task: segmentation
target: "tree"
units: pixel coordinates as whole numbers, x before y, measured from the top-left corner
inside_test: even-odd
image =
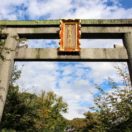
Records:
[[[97,112],[88,112],[83,115],[85,115],[85,119],[86,125],[83,130],[82,132],[96,132],[97,129],[101,131],[102,132],[102,129],[100,127],[100,123],[101,123],[98,117],[99,117]]]
[[[97,128],[96,131],[99,131],[100,127],[104,132],[127,132],[132,131],[132,87],[131,87],[129,74],[126,69],[127,68],[123,66],[122,68],[120,67],[116,67],[117,72],[120,76],[122,80],[122,84],[120,81],[120,86],[119,88],[119,84],[115,82],[115,80],[111,78],[108,79],[109,83],[109,87],[110,86],[112,90],[110,92],[106,92],[100,87],[97,88],[100,90],[100,95],[96,96],[95,101],[95,109],[98,114],[98,118],[101,122],[100,125],[101,126]]]
[[[68,123],[67,132],[69,130],[71,132],[83,132],[84,128],[86,128],[86,120],[83,118],[75,118],[73,119],[68,121]]]
[[[20,93],[19,90],[19,86],[15,86],[13,83],[20,77],[21,71],[17,70],[17,69],[15,66],[13,72],[12,76],[12,80],[14,80],[10,82],[9,90],[8,93],[5,106],[3,115],[2,120],[0,127],[0,129],[6,128],[9,132],[9,129],[12,129],[21,131],[25,130],[30,131],[31,129],[35,129],[34,125],[35,123],[34,119],[36,115],[34,114],[35,110],[34,106],[35,106],[32,102],[36,99],[36,95],[28,93]]]
[[[62,114],[63,112],[67,112],[67,104],[63,102],[63,101],[62,97],[57,96],[54,92],[43,92],[39,95],[32,94],[27,92],[20,92],[19,90],[19,86],[17,86],[13,83],[20,77],[21,71],[17,70],[17,67],[14,67],[14,68],[12,76],[12,81],[10,81],[10,84],[6,102],[4,111],[2,119],[2,122],[0,126],[0,130],[3,129],[2,131],[16,131],[23,132],[23,131],[27,132],[34,131],[38,132],[42,131],[47,132],[63,132],[66,126],[66,121],[63,117]]]
[[[67,112],[67,104],[63,102],[62,97],[57,97],[57,95],[55,93],[51,92],[45,93],[47,92],[42,92],[41,96],[39,98],[38,96],[37,102],[38,106],[37,107],[37,112],[38,118],[36,122],[37,122],[36,126],[38,130],[46,132],[63,132],[66,126],[66,121],[62,115],[60,114],[63,113]]]

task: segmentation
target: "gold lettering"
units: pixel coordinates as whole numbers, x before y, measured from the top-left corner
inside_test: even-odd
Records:
[[[67,29],[67,34],[68,40],[68,44],[67,44],[69,48],[72,48],[72,25],[69,25]]]

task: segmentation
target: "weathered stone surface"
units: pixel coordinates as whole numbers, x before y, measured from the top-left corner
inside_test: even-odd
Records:
[[[81,55],[70,55],[72,56],[66,55],[59,55],[58,53],[58,49],[47,49],[49,48],[43,49],[38,49],[22,48],[18,48],[16,54],[15,59],[21,60],[28,59],[36,60],[39,59],[54,59],[58,60],[65,59],[69,59],[86,60],[101,60],[99,61],[106,60],[120,60],[118,61],[122,60],[126,60],[128,59],[127,54],[125,48],[119,48],[101,49],[97,48],[99,49],[81,49],[80,54]]]
[[[126,48],[128,56],[128,66],[131,80],[131,84],[132,82],[132,32],[128,32],[130,33],[126,33],[124,36],[124,44]]]
[[[118,44],[114,44],[114,48],[123,48],[125,46]]]
[[[34,26],[47,25],[59,25],[60,21],[61,20],[40,20],[24,21],[14,21],[2,20],[4,21],[0,21],[0,25],[11,26],[32,26],[36,25]],[[131,24],[132,26],[132,19],[114,19],[112,20],[113,19],[108,20],[110,19],[104,19],[106,20],[102,19],[103,20],[99,19],[94,20],[96,19],[82,19],[81,22],[82,25],[107,25],[105,24],[110,25],[129,25]]]
[[[81,32],[84,33],[114,33],[112,34],[117,33],[124,33],[128,32],[132,30],[132,27],[126,26],[121,26],[123,27],[117,26],[103,26],[105,27],[101,26],[96,26],[97,25],[93,26],[82,26],[81,28]],[[13,27],[13,29],[17,31],[17,33],[23,33],[21,34],[28,33],[26,34],[31,33],[59,33],[59,25],[56,27],[51,27],[53,26],[49,27],[48,26],[42,27],[31,27],[25,28],[27,27]],[[10,32],[10,30],[12,30],[12,27],[6,27],[5,30],[2,30],[6,33]]]
[[[10,77],[11,77],[11,73],[14,61],[15,51],[17,43],[17,42],[13,36],[18,34],[14,33],[14,31],[12,31],[8,36],[6,40],[5,45],[4,47],[10,50],[8,50],[8,51],[4,49],[3,51],[2,49],[2,53],[4,56],[4,60],[2,61],[1,59],[0,70],[0,122],[1,120],[3,111],[5,103],[8,90]]]
[[[93,19],[85,19],[81,20],[82,25],[83,24],[90,25],[122,25],[126,24],[127,25],[132,24],[132,19],[95,19],[97,20]]]
[[[117,26],[98,26],[94,25],[96,26],[87,26],[81,27],[81,34],[82,32],[81,38],[85,39],[92,38],[104,38],[102,39],[109,38],[122,38],[125,32],[126,33],[131,32],[132,30],[132,25],[131,27],[127,26],[121,26],[123,27]],[[45,39],[59,39],[59,30],[60,30],[59,26],[57,27],[49,27],[48,26],[44,27],[13,27],[14,28],[9,27],[4,29],[3,32],[6,34],[10,33],[11,30],[15,30],[19,35],[20,37],[24,37],[30,39],[40,38]]]
[[[42,21],[0,21],[0,25],[4,27],[3,33],[8,34],[12,29],[16,31],[20,36],[20,37],[33,38],[53,39],[57,39],[59,38],[59,34],[60,26],[59,28],[60,20],[46,20]],[[81,38],[118,38],[122,38],[124,33],[127,33],[132,31],[132,19],[128,19],[112,20],[93,20],[90,19],[86,20],[81,20],[81,34],[82,32]]]
[[[60,21],[61,20],[35,20],[27,21],[23,21],[11,20],[13,21],[7,20],[1,20],[0,23],[0,25],[5,26],[37,26],[44,25],[42,26],[47,25],[59,25]]]

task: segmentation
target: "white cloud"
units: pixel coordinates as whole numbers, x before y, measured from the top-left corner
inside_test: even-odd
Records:
[[[1,12],[0,13],[0,19],[3,20],[7,19],[12,20],[16,20],[19,18],[17,18],[19,11],[18,13],[16,9],[16,12],[15,9],[18,8],[16,7],[21,5],[22,7],[24,3],[26,6],[28,2],[27,3],[28,0],[5,0],[1,2],[0,5]]]
[[[34,62],[36,63],[29,62],[27,63],[21,63],[23,64],[24,64],[24,68],[23,66],[21,77],[17,82],[20,86],[22,89],[23,90],[27,90],[31,92],[35,92],[34,91],[38,93],[43,90],[48,91],[52,90],[53,87],[54,89],[56,77],[55,74],[56,64],[54,63],[50,63],[49,65],[49,62],[44,63],[40,62]],[[17,64],[19,68],[21,64],[20,62],[17,63]]]
[[[130,13],[132,9],[124,9],[124,8],[120,6],[119,2],[113,2],[113,5],[108,7],[105,0],[89,0],[85,1],[77,0],[78,1],[71,0],[67,1],[57,0],[52,0],[44,2],[43,0],[40,4],[37,0],[32,0],[34,1],[30,2],[28,7],[29,7],[27,11],[28,14],[32,14],[31,16],[34,20],[35,16],[37,18],[40,16],[45,16],[49,19],[53,19],[68,18],[72,18],[89,19],[94,19],[107,18],[111,19],[112,18],[130,18],[132,17],[131,13]]]
[[[84,0],[86,1],[78,0],[69,0],[65,1],[61,0],[49,0],[51,1],[43,0],[5,0],[0,3],[1,12],[0,19],[25,19],[24,15],[28,16],[25,18],[32,19],[52,19],[67,18],[71,18],[90,19],[96,19],[105,18],[109,19],[114,18],[131,18],[132,16],[131,11],[132,13],[132,8],[127,9],[123,8],[119,2],[121,2],[119,0],[117,1],[110,0],[109,2],[108,0]],[[114,4],[108,6],[107,3],[110,2],[110,1]]]
[[[93,100],[93,95],[96,91],[96,89],[91,85],[89,81],[85,79],[81,79],[81,77],[80,76],[76,76],[75,69],[77,73],[78,71],[78,69],[77,68],[79,64],[78,63],[73,67],[68,65],[71,65],[70,63],[66,63],[68,64],[64,66],[62,66],[63,63],[60,64],[59,62],[58,64],[55,62],[35,62],[37,63],[30,62],[26,63],[16,62],[17,66],[19,67],[24,64],[24,66],[22,70],[22,74],[20,78],[17,82],[17,83],[22,89],[24,91],[26,90],[32,92],[39,93],[43,90],[48,91],[53,91],[58,95],[63,97],[64,101],[68,103],[69,113],[64,115],[67,116],[65,117],[71,119],[77,116],[79,117],[83,117],[83,113],[87,111],[88,111],[88,106],[84,106],[83,109],[79,104],[79,102],[85,101],[87,102],[91,101],[92,104]],[[62,71],[62,73],[59,73],[58,69]],[[82,111],[80,114],[79,111],[82,110]],[[85,74],[83,71],[83,75]],[[72,77],[75,76],[76,78]],[[72,73],[72,75],[69,74]],[[58,82],[58,86],[57,84]]]
[[[97,81],[94,81],[98,84],[104,83],[102,82],[108,79],[108,77],[112,77],[113,78],[117,81],[121,80],[120,79],[116,72],[114,67],[118,65],[120,65],[123,63],[119,62],[101,62],[89,63],[85,63],[84,61],[83,65],[87,67],[90,67],[92,72],[91,73],[90,77],[91,79],[93,78]]]
[[[109,76],[115,77],[116,81],[118,76],[114,73],[115,69],[113,67],[114,63],[94,63],[82,62],[78,63],[76,62],[72,63],[68,62],[39,62],[33,63],[35,62],[27,62],[29,63],[24,63],[25,64],[23,68],[21,77],[17,82],[23,90],[27,89],[25,90],[32,92],[39,93],[43,90],[48,91],[54,91],[58,96],[62,96],[64,100],[64,101],[68,103],[68,109],[69,107],[68,113],[63,115],[67,118],[70,119],[77,117],[83,117],[83,113],[84,113],[89,110],[90,105],[86,105],[82,106],[79,102],[86,102],[92,104],[93,102],[93,97],[96,92],[97,94],[97,90],[95,87],[93,83],[97,83],[100,84]],[[16,64],[20,67],[23,63],[19,62]]]
[[[37,0],[33,0],[33,1],[29,3],[28,13],[31,14],[32,14],[31,17],[32,18],[40,16],[48,16],[46,15],[50,16],[51,19],[59,18],[66,14],[72,5],[71,6],[70,0],[69,1],[55,0],[45,1],[47,2],[43,1],[39,3]],[[64,8],[65,7],[67,8]]]

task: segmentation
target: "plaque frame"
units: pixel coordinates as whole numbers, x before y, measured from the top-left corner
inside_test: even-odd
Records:
[[[62,19],[60,22],[60,30],[59,35],[60,39],[59,46],[60,44],[59,51],[60,52],[80,52],[80,42],[79,40],[81,36],[81,29],[80,20],[78,19],[73,20],[69,19],[68,20]],[[70,34],[67,33],[69,33],[68,31],[70,30]]]

